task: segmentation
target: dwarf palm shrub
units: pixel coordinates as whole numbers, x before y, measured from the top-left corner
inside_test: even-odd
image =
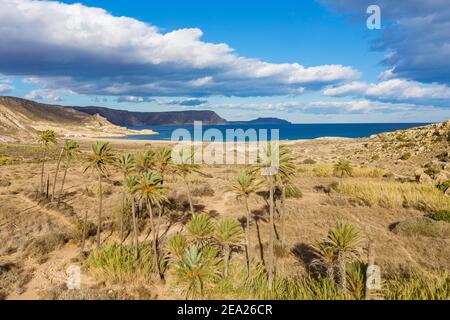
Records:
[[[365,287],[366,277],[367,265],[360,261],[355,261],[347,265],[347,287],[349,292],[356,300],[360,300],[364,299],[365,295]]]
[[[203,213],[193,217],[189,222],[186,227],[189,235],[196,244],[202,246],[209,242],[212,237],[214,233],[214,225],[210,217]]]
[[[168,246],[170,254],[172,260],[176,260],[181,259],[184,253],[187,246],[187,240],[185,236],[179,233],[170,238],[168,241]]]
[[[193,298],[205,297],[213,282],[220,278],[220,274],[218,265],[220,261],[217,257],[218,252],[216,248],[212,247],[205,247],[202,249],[198,246],[192,243],[185,251],[177,265],[175,267],[174,273],[177,283],[182,286],[186,299]]]

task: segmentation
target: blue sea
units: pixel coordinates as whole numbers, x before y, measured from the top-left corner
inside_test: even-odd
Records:
[[[410,128],[429,124],[427,123],[369,123],[335,124],[242,124],[211,125],[206,125],[202,126],[202,131],[203,135],[208,129],[217,129],[214,131],[207,131],[210,133],[215,132],[216,135],[220,130],[225,140],[227,130],[232,130],[241,129],[245,131],[249,129],[254,129],[259,133],[261,128],[268,130],[268,138],[270,138],[270,133],[272,129],[279,129],[279,140],[296,140],[311,139],[323,137],[340,137],[355,138],[368,137],[374,134]],[[149,126],[129,127],[137,130],[150,129],[159,133],[152,135],[129,135],[124,139],[141,140],[171,140],[172,134],[176,129],[184,129],[182,132],[191,136],[191,140],[203,140],[211,141],[211,138],[201,138],[198,134],[194,139],[194,126],[184,126],[167,125],[163,126]],[[266,138],[258,134],[259,141]]]

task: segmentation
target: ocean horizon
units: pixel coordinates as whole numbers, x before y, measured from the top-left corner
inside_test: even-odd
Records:
[[[343,138],[362,138],[384,132],[390,132],[398,130],[402,130],[431,124],[432,123],[351,123],[321,124],[256,124],[234,123],[233,124],[213,125],[203,125],[202,128],[203,135],[206,130],[213,129],[219,130],[225,139],[227,130],[235,130],[239,129],[246,131],[250,129],[254,129],[258,132],[262,129],[266,129],[270,139],[270,132],[275,129],[279,129],[279,140],[303,140],[330,137]],[[185,129],[194,140],[201,140],[194,137],[194,125],[167,125],[153,126],[133,126],[128,128],[138,130],[149,129],[154,131],[158,134],[146,135],[129,135],[122,138],[132,140],[155,140],[170,141],[172,137],[172,133],[178,129]],[[258,140],[262,140],[265,138],[258,135]]]

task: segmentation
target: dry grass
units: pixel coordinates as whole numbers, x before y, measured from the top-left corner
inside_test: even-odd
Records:
[[[378,206],[391,209],[396,208],[408,207],[426,211],[450,210],[450,198],[447,197],[435,187],[431,185],[412,183],[403,183],[388,181],[375,181],[353,180],[347,180],[343,185],[342,192],[361,203],[370,207],[374,206]]]
[[[332,164],[320,164],[312,165],[306,164],[302,164],[298,166],[299,175],[310,177],[336,177],[333,166]],[[354,167],[352,172],[352,176],[355,177],[378,178],[382,178],[385,173],[385,171],[379,168],[368,166],[360,166],[358,167]]]

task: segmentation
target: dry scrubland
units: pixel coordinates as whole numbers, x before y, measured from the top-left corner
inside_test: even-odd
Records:
[[[123,208],[124,174],[117,166],[108,165],[109,175],[102,179],[103,214],[100,250],[96,248],[96,237],[99,185],[95,171],[83,172],[93,141],[79,141],[81,153],[75,154],[68,169],[60,204],[57,198],[66,163],[63,156],[53,203],[51,199],[54,177],[63,140],[58,138],[58,145],[51,145],[46,156],[44,182],[49,181],[49,197],[40,194],[42,148],[37,144],[0,144],[0,299],[130,299],[210,298],[337,299],[360,299],[364,297],[364,283],[368,243],[372,240],[376,262],[382,269],[383,286],[377,297],[388,299],[448,299],[450,286],[450,189],[450,166],[448,154],[450,136],[450,125],[446,123],[404,131],[383,134],[364,139],[323,139],[285,143],[293,159],[295,175],[291,175],[283,206],[278,188],[275,193],[274,236],[275,276],[270,291],[267,270],[270,266],[270,200],[267,181],[262,181],[259,190],[248,199],[250,221],[248,229],[245,196],[238,200],[231,188],[243,166],[200,166],[201,174],[194,172],[186,176],[192,195],[194,218],[191,213],[183,176],[168,172],[164,175],[163,192],[150,181],[156,177],[148,177],[148,188],[140,188],[150,194],[166,193],[163,212],[153,204],[153,225],[146,202],[137,207],[135,225],[130,201]],[[347,251],[342,255],[346,263],[346,290],[342,290],[342,276],[335,256],[320,255],[317,251],[330,230],[339,223],[350,228]],[[165,144],[160,142],[135,142],[114,140],[110,142],[111,151],[117,155],[160,149]],[[82,268],[82,290],[66,290],[66,268],[76,264]],[[250,278],[247,269],[245,234],[248,230],[252,260]],[[349,160],[353,168],[351,172],[336,171],[334,165],[341,159]],[[138,232],[139,258],[136,257],[134,227]],[[120,240],[122,211],[123,215],[123,244]],[[155,263],[155,237],[159,261]],[[86,237],[82,252],[83,233]],[[159,227],[158,236],[153,232]]]

